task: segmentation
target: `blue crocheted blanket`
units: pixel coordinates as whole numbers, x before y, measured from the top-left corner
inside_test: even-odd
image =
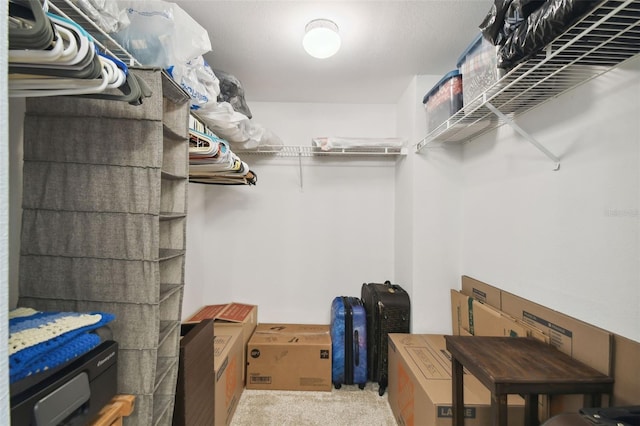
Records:
[[[34,310],[30,308],[19,308],[9,312],[9,354],[10,384],[26,377],[58,366],[89,351],[101,343],[101,338],[92,331],[110,322],[115,318],[113,314],[98,312],[83,313],[73,312],[43,312]]]

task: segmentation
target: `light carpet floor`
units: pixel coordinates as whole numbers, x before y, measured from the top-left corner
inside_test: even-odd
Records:
[[[388,393],[378,396],[378,385],[374,383],[368,383],[363,391],[357,386],[342,386],[339,390],[334,388],[329,392],[244,390],[230,426],[357,426],[396,426],[397,424],[388,403]]]

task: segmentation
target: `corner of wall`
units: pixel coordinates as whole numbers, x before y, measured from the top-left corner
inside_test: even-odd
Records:
[[[456,284],[459,279],[460,265],[459,229],[461,220],[461,172],[462,150],[458,145],[439,150],[415,153],[415,145],[426,136],[426,118],[422,98],[442,77],[433,75],[420,75],[414,77],[398,102],[398,135],[408,139],[408,154],[397,169],[396,176],[395,255],[395,275],[398,282],[405,284],[413,300],[424,309],[412,311],[412,332],[450,333],[451,324],[442,318],[449,318],[449,303],[443,303],[442,295],[449,294],[447,290]]]
[[[3,129],[8,129],[8,107],[7,74],[3,72],[0,76],[0,128],[4,130],[0,135],[0,161],[2,165],[0,169],[0,197],[3,201],[0,205],[4,207],[0,208],[0,321],[3,325],[0,329],[0,340],[8,342],[8,327],[4,326],[8,321],[8,268],[9,238],[7,232],[10,228],[9,221],[9,200],[8,143],[8,132]],[[0,424],[9,424],[9,414],[10,410],[8,374],[8,349],[6,345],[2,345],[0,352],[0,408]],[[8,8],[4,7],[0,13],[0,32],[8,35],[7,20]],[[6,70],[8,65],[7,54],[7,43],[3,43],[0,47],[0,62]]]

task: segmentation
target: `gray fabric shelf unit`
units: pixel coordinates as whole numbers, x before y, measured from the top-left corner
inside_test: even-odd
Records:
[[[20,262],[19,305],[42,310],[85,311],[99,310],[114,313],[117,319],[110,326],[119,345],[118,366],[118,393],[136,395],[134,413],[124,420],[127,425],[171,425],[176,388],[184,277],[188,174],[188,95],[160,70],[136,69],[135,73],[144,79],[154,93],[138,107],[123,102],[73,97],[28,98],[24,126],[23,209]]]

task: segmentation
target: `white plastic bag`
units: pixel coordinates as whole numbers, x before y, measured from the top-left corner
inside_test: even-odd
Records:
[[[274,150],[284,145],[280,138],[262,125],[252,120],[246,120],[240,123],[240,128],[244,129],[249,139],[244,144],[242,148],[245,149],[255,149],[259,147],[267,146]]]
[[[177,63],[166,69],[171,76],[191,97],[191,110],[197,110],[203,107],[209,103],[217,103],[217,98],[220,93],[220,86],[219,81],[213,71],[201,55],[198,57],[185,63]]]
[[[211,44],[206,30],[176,4],[160,0],[119,0],[118,4],[120,8],[124,9],[129,19],[130,23],[127,27],[111,34],[115,39],[143,65],[166,68],[172,65],[185,63],[211,50]]]
[[[249,137],[245,128],[240,124],[244,121],[249,121],[246,116],[234,110],[232,106],[227,102],[220,102],[218,103],[209,103],[198,110],[198,116],[204,121],[208,128],[218,136],[232,143],[242,143],[248,141]]]

